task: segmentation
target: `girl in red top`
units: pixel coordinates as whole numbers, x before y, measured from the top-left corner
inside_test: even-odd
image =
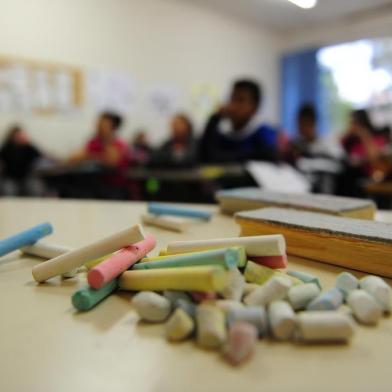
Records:
[[[95,161],[110,169],[113,169],[113,174],[108,177],[108,182],[115,185],[123,185],[125,182],[125,172],[129,164],[128,153],[128,149],[126,143],[116,135],[117,130],[121,127],[122,121],[122,117],[110,112],[106,112],[101,114],[98,120],[96,128],[96,135],[91,139],[87,143],[83,149],[72,156],[70,161],[75,164],[87,161]]]

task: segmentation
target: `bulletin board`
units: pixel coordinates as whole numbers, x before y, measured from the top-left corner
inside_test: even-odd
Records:
[[[81,107],[83,103],[83,74],[81,70],[76,67],[71,66],[40,61],[30,60],[12,57],[0,56],[0,112],[32,112],[43,115],[60,113],[72,111]]]

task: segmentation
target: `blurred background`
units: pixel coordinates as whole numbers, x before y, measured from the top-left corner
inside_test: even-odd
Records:
[[[0,195],[5,196],[22,196],[127,200],[151,200],[213,203],[216,190],[244,186],[255,186],[278,191],[323,193],[374,199],[382,209],[392,208],[392,150],[391,146],[392,96],[392,1],[381,0],[112,0],[0,0]]]

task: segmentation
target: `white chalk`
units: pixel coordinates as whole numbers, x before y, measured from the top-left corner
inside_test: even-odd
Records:
[[[245,280],[243,276],[240,271],[236,268],[229,270],[228,277],[228,281],[226,286],[222,292],[220,293],[223,298],[236,301],[241,301],[243,294],[245,286]]]
[[[347,272],[342,272],[344,273],[339,274],[336,279],[336,285],[335,285],[343,294],[346,298],[348,294],[359,287],[359,282],[357,278],[353,275],[352,274]]]
[[[295,320],[295,314],[291,306],[288,302],[284,301],[277,301],[269,304],[268,310],[269,324],[273,335],[276,339],[281,340],[288,340],[292,338],[295,330],[296,325]]]
[[[380,306],[372,296],[363,290],[354,290],[349,293],[347,299],[347,303],[353,312],[356,319],[361,323],[366,324],[373,325],[377,324],[382,316],[382,310]]]
[[[381,278],[376,276],[367,276],[360,280],[360,287],[364,290],[369,294],[374,297],[377,302],[381,307],[383,311],[388,313],[392,311],[392,290],[390,286]]]
[[[148,214],[144,214],[146,215],[142,215],[142,224],[158,227],[160,228],[178,232],[183,232],[187,230],[188,225],[186,221],[182,218],[178,217],[164,216],[159,216]]]
[[[206,304],[202,304],[197,307],[196,311],[197,333],[197,341],[200,346],[207,349],[218,349],[224,344],[227,338],[227,334],[225,322],[225,316],[223,311],[217,307]]]
[[[245,307],[241,308],[233,309],[228,313],[227,318],[228,323],[230,326],[237,322],[245,322],[249,323],[253,325],[257,328],[259,336],[264,336],[267,334],[268,326],[268,322],[266,312],[264,307],[258,306],[253,306],[251,307]]]
[[[68,252],[73,249],[70,247],[59,245],[46,243],[42,241],[38,241],[33,245],[24,247],[20,249],[23,253],[34,256],[40,257],[46,259],[51,259],[61,255]]]
[[[147,291],[145,292],[141,292],[135,295],[132,299],[132,304],[135,308],[138,314],[142,320],[152,322],[163,322],[167,319],[170,314],[171,310],[171,305],[170,301],[166,298],[156,293]]]
[[[338,288],[334,287],[322,293],[318,296],[312,301],[308,304],[307,309],[309,311],[326,311],[337,310],[343,303],[344,298],[342,292]]]
[[[207,304],[209,304],[215,306],[219,308],[227,315],[230,311],[245,308],[245,306],[242,302],[233,300],[207,300],[202,303]]]
[[[165,330],[167,339],[174,342],[182,341],[188,338],[193,332],[195,327],[193,319],[183,310],[181,308],[177,308],[172,315],[168,321],[165,326]]]
[[[246,253],[250,256],[281,256],[286,254],[286,245],[284,237],[281,235],[266,235],[264,236],[242,237],[205,240],[185,241],[171,242],[167,247],[167,253],[172,254],[194,252],[219,248],[226,247],[235,247],[240,246],[245,247]]]
[[[139,224],[132,227],[83,247],[81,248],[75,249],[39,264],[33,267],[32,272],[33,278],[38,282],[42,282],[50,278],[70,271],[83,265],[84,263],[94,259],[111,253],[140,241],[144,239],[144,235],[142,227]]]
[[[260,285],[259,284],[251,283],[246,283],[244,287],[244,291],[243,295],[244,297],[246,296],[256,289],[260,287]]]
[[[349,340],[354,333],[354,324],[351,318],[348,316],[339,312],[333,311],[329,312],[321,311],[315,312],[302,312],[297,314],[296,321],[297,326],[295,332],[295,337],[302,342],[345,342]]]
[[[284,298],[292,284],[292,282],[288,279],[280,277],[273,277],[264,284],[258,288],[254,290],[244,298],[244,302],[246,305],[259,306],[265,306],[274,301],[280,300]]]
[[[299,310],[305,309],[308,304],[315,298],[320,294],[320,290],[316,283],[309,283],[305,284],[291,287],[288,291],[288,298],[290,303],[294,310],[298,311]]]

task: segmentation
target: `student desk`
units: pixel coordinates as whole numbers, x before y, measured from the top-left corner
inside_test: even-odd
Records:
[[[360,327],[350,345],[299,346],[291,343],[261,341],[253,359],[241,368],[233,368],[221,360],[217,353],[203,351],[192,342],[181,344],[169,344],[164,339],[162,325],[140,325],[130,305],[130,292],[113,295],[90,312],[78,314],[73,309],[70,302],[71,293],[85,280],[81,276],[65,281],[55,278],[42,285],[33,282],[30,269],[40,260],[21,256],[16,252],[0,259],[0,351],[3,359],[0,368],[0,390],[6,392],[23,391],[36,392],[102,391],[173,392],[223,391],[228,392],[251,391],[391,391],[392,385],[391,370],[392,318],[383,319],[378,328]],[[0,203],[0,235],[5,236],[43,221],[51,221],[56,231],[46,241],[76,247],[138,222],[146,207],[144,203],[77,201],[2,199]],[[187,234],[177,234],[153,228],[147,229],[158,237],[159,248],[171,240],[221,237],[238,235],[239,230],[230,217],[222,216],[217,212],[212,222],[195,224]],[[296,258],[290,258],[290,268],[310,272],[318,275],[326,287],[332,285],[341,268]],[[381,219],[392,221],[392,214],[380,214]]]

